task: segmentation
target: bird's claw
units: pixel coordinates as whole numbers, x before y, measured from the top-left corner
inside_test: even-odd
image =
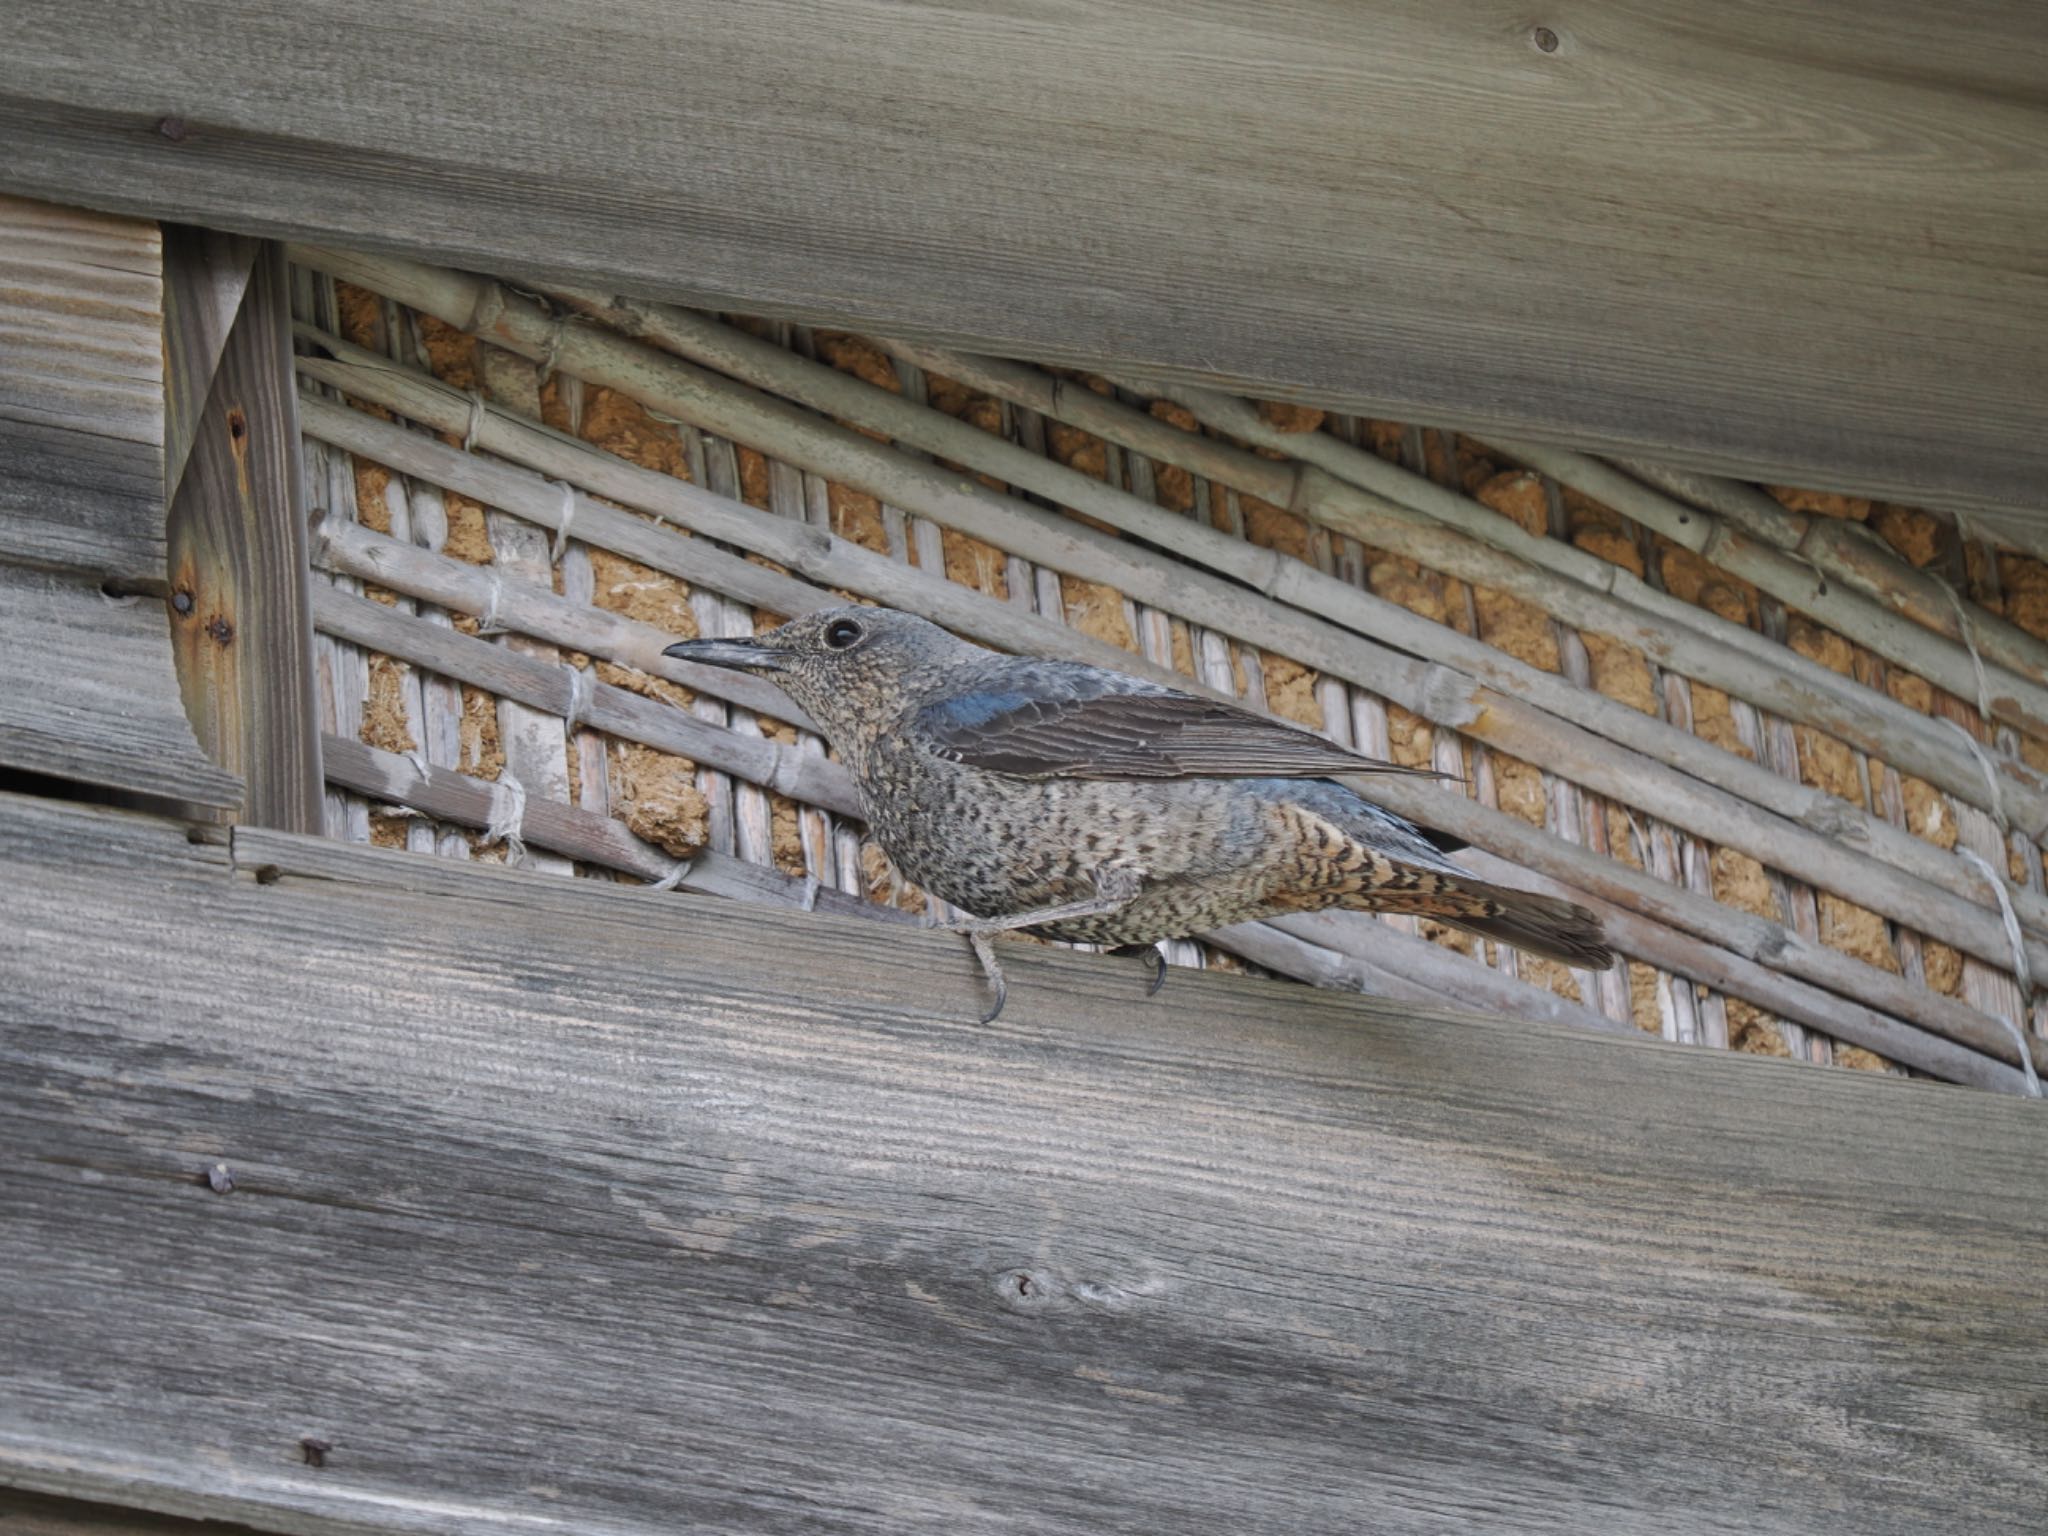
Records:
[[[1149,959],[1153,967],[1153,973],[1145,994],[1148,998],[1157,994],[1166,982],[1169,967],[1165,954],[1157,945],[1136,944],[1117,947],[1110,952],[1118,956]]]
[[[980,1021],[984,1025],[993,1023],[1001,1013],[1007,1000],[1006,978],[995,955],[988,925],[980,922],[970,921],[961,924],[947,925],[948,930],[965,934],[988,982],[994,989],[994,1003]]]
[[[1002,1012],[1006,1002],[1007,989],[1005,979],[999,974],[994,979],[995,994],[994,1001],[987,1013],[982,1016],[979,1022],[983,1025],[993,1024]]]

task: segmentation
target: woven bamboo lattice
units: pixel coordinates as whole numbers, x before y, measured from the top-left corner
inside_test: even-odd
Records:
[[[1630,964],[1594,977],[1410,919],[1335,913],[1279,920],[1167,946],[1175,964],[1243,967],[1416,1000],[2027,1092],[2017,1025],[2048,1058],[2031,978],[2047,960],[2048,569],[1926,512],[1596,461],[1576,454],[805,329],[562,291],[542,293],[384,258],[294,250],[309,501],[325,511],[314,553],[331,835],[600,878],[666,881],[737,898],[942,916],[863,840],[846,777],[775,689],[660,657],[674,637],[741,634],[849,596],[916,610],[989,645],[1078,657],[1224,694],[1381,757],[1449,770],[1464,784],[1374,784],[1380,800],[1471,840],[1475,870],[1594,905]]]

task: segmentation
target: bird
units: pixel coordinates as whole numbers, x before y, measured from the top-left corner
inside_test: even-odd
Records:
[[[849,770],[868,829],[902,875],[971,917],[946,927],[967,937],[994,997],[983,1024],[1001,1014],[1008,988],[991,940],[1012,931],[1154,957],[1153,993],[1166,976],[1159,942],[1250,920],[1341,907],[1427,917],[1581,969],[1603,970],[1615,963],[1595,914],[1573,903],[1479,880],[1449,858],[1465,844],[1378,806],[1333,776],[1428,773],[1356,754],[1320,736],[1221,701],[1075,660],[1008,655],[965,640],[917,614],[852,604],[812,612],[752,638],[691,639],[666,646],[664,656],[768,677],[800,706]]]

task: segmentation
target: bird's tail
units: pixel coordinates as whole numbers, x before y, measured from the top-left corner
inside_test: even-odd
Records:
[[[1606,943],[1598,917],[1584,907],[1562,900],[1468,879],[1436,876],[1428,882],[1430,889],[1406,891],[1368,890],[1346,904],[1383,912],[1398,912],[1430,918],[1577,968],[1603,972],[1615,963],[1615,956]]]

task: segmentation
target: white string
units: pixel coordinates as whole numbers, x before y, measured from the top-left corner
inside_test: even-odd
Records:
[[[424,755],[423,751],[415,747],[404,754],[405,759],[411,764],[418,773],[423,781],[431,779],[431,767]]]
[[[523,864],[527,860],[522,826],[528,795],[522,782],[507,768],[492,785],[490,817],[483,834],[484,844],[504,843],[507,864]]]
[[[2006,936],[2011,950],[2015,977],[2021,994],[2021,1010],[2024,1015],[2033,998],[2034,989],[2021,928],[2002,874],[1983,856],[1970,849],[1959,846],[1954,851],[1978,870],[1992,890],[2000,909]],[[1995,1015],[2014,1037],[2029,1095],[2038,1098],[2044,1095],[2033,1063],[2029,1040],[2018,1024],[2002,1015]]]
[[[470,452],[474,450],[486,414],[487,406],[480,392],[473,390],[466,392],[470,410],[468,424],[462,444],[463,451]],[[396,369],[391,371],[406,372],[411,370]]]
[[[2000,831],[2010,833],[2010,823],[2004,806],[1999,779],[1994,761],[1987,750],[1970,731],[1954,720],[1943,717],[1943,722],[1957,733],[1976,760],[1985,779],[1990,802],[1989,811]]]
[[[486,567],[485,572],[488,577],[490,586],[488,598],[484,613],[480,616],[477,633],[480,637],[504,632],[498,621],[498,611],[504,596],[504,587],[501,574],[495,567]]]
[[[567,482],[557,482],[561,497],[561,506],[558,525],[551,549],[551,564],[559,565],[565,552],[570,530],[578,505],[575,490]]]
[[[1988,728],[1991,721],[1990,692],[1986,670],[1963,599],[1954,587],[1945,581],[1940,581],[1941,588],[1955,609],[1959,635],[1968,652],[1974,672],[1977,691],[1977,706]]]
[[[673,869],[661,879],[650,883],[650,889],[661,891],[669,891],[677,889],[682,881],[690,872],[693,861],[686,859],[677,862]]]
[[[570,698],[564,721],[565,731],[573,731],[582,723],[594,698],[594,677],[590,671],[564,661],[563,665],[570,679]]]

